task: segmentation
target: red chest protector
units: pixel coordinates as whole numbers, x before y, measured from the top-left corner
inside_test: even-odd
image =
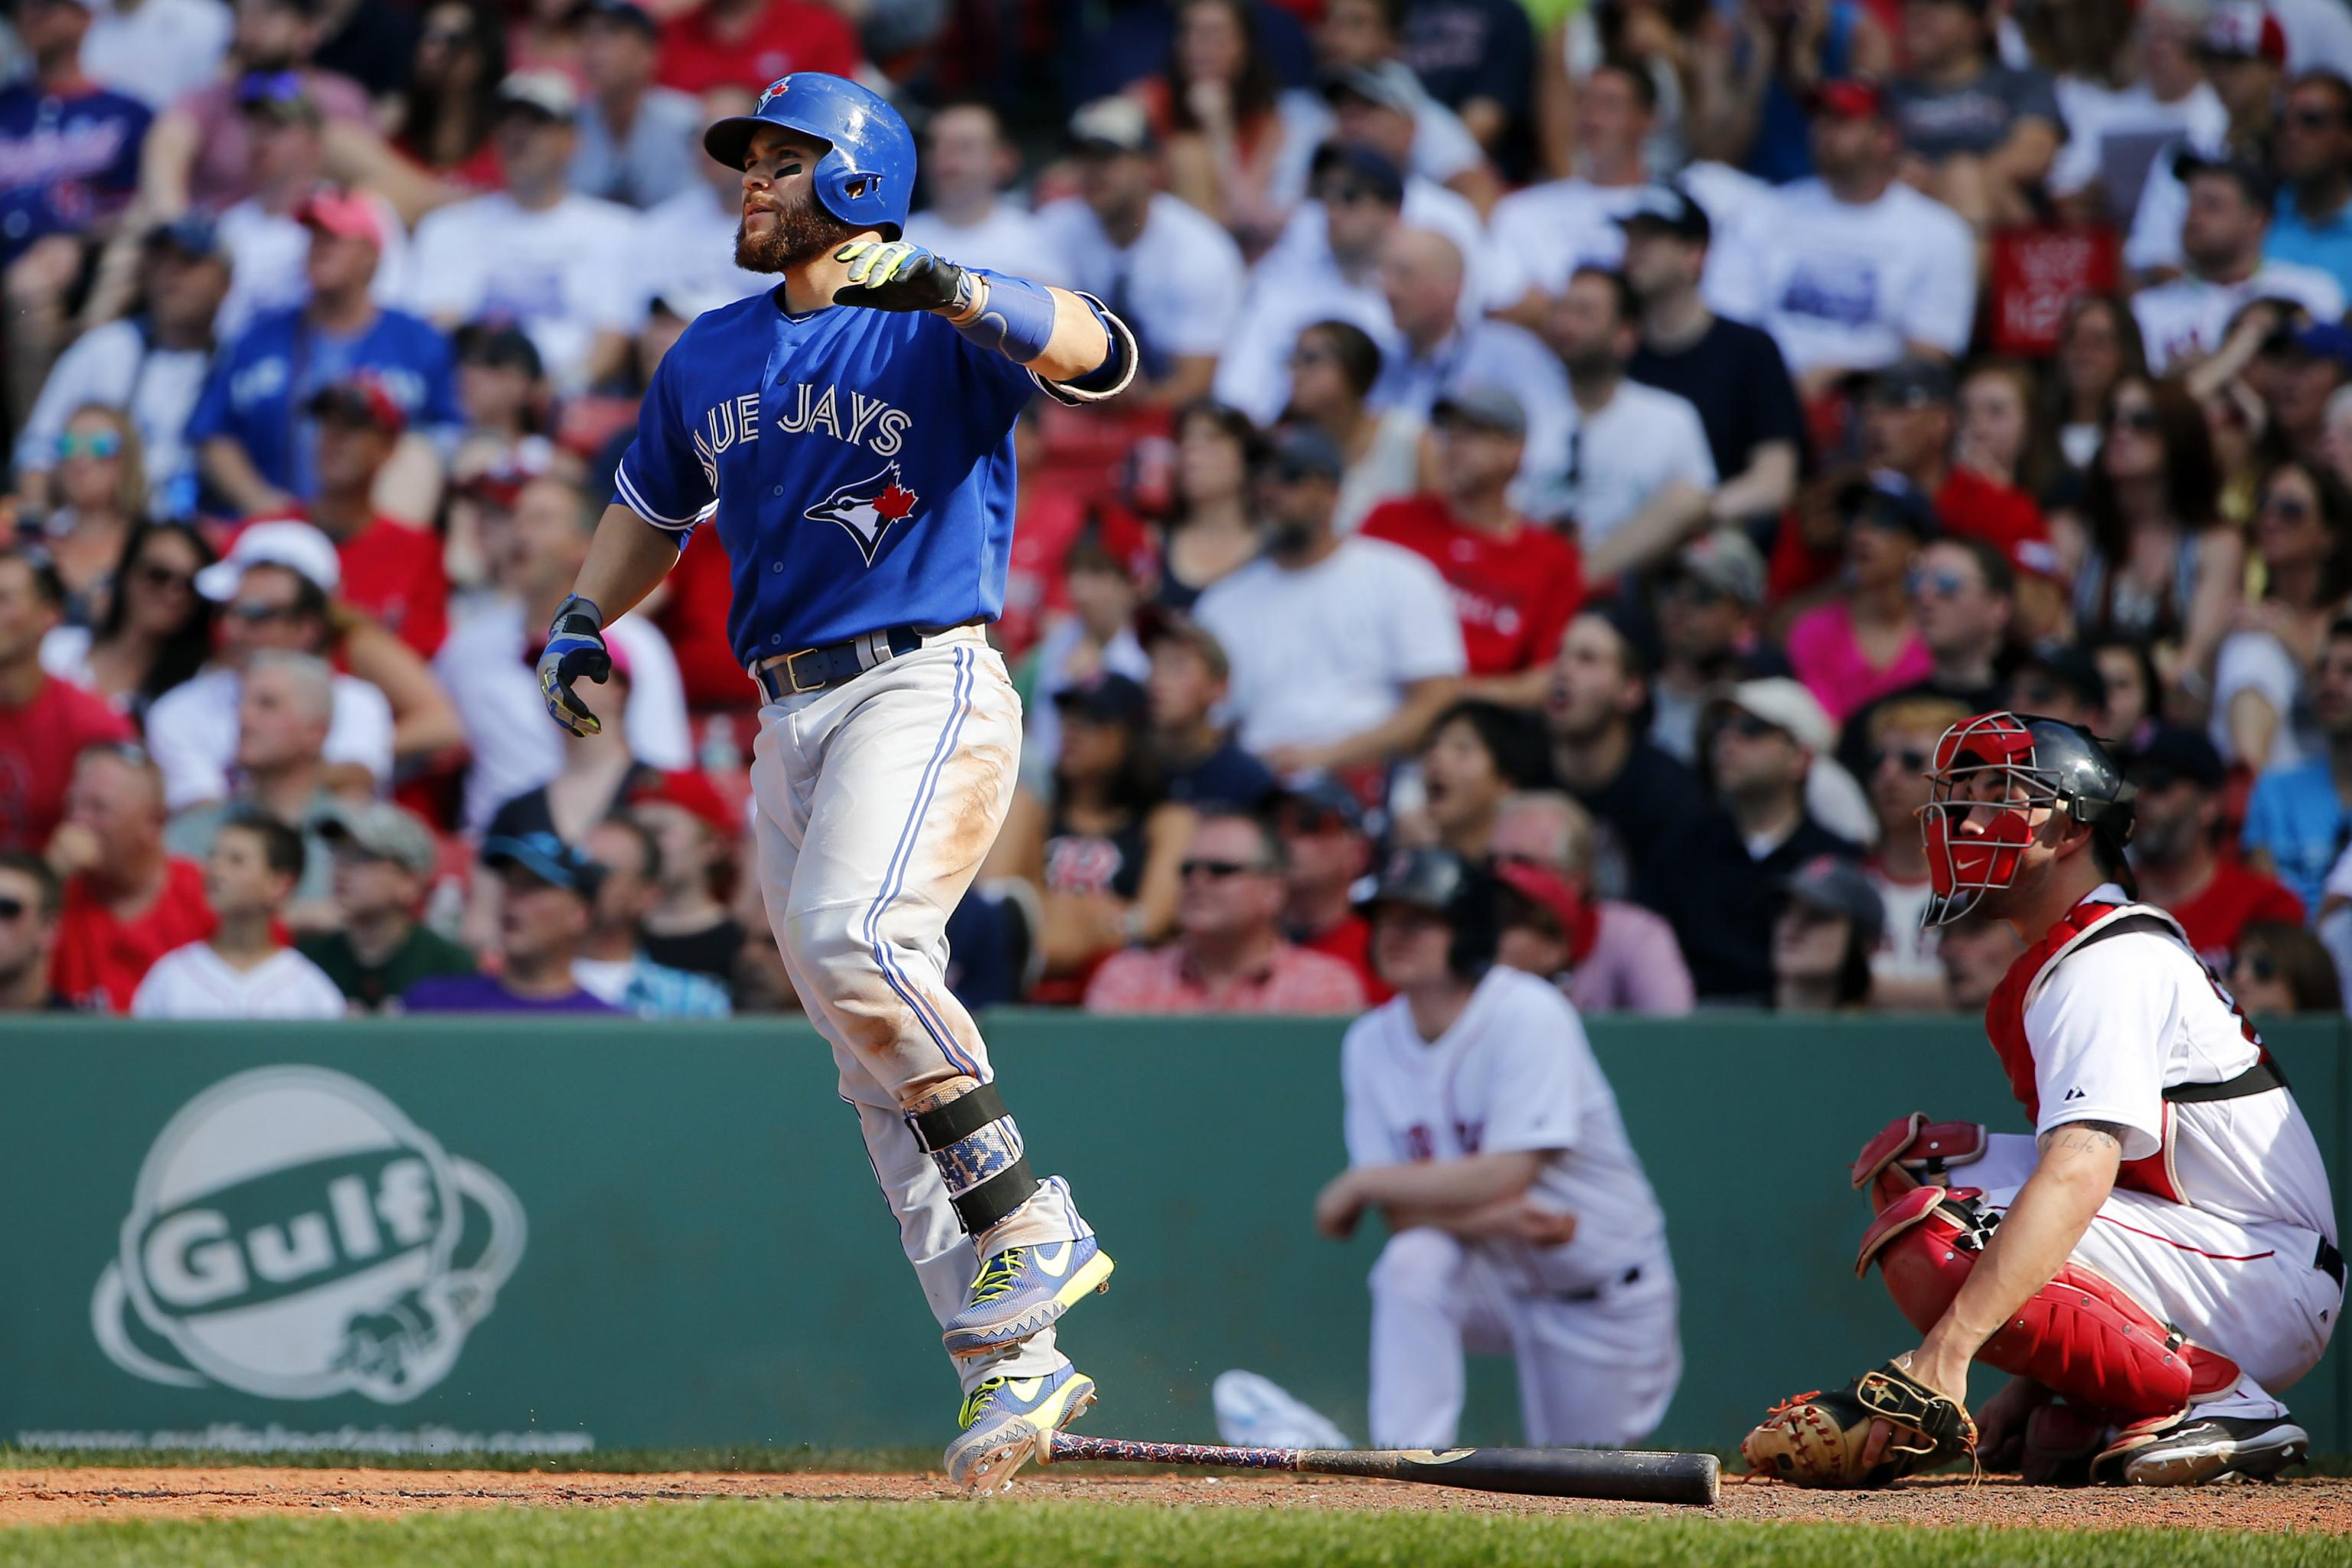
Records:
[[[1987,1034],[2003,1067],[2013,1095],[2033,1125],[2039,1126],[2039,1099],[2035,1066],[2022,1021],[2026,1008],[2053,966],[2075,949],[2127,920],[2153,921],[2188,947],[2187,936],[2168,912],[2149,904],[2114,904],[2089,899],[2078,904],[2014,961],[1987,1004]],[[2257,1066],[2224,1083],[2181,1084],[2164,1090],[2161,1147],[2156,1153],[2121,1164],[2116,1185],[2178,1203],[2189,1203],[2179,1187],[2173,1163],[2176,1103],[2233,1098],[2284,1087],[2284,1081],[2252,1026],[2240,1019],[2244,1037],[2262,1052]]]

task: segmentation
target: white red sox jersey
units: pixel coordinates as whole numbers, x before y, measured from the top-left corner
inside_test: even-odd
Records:
[[[703,312],[663,358],[641,409],[636,438],[616,470],[616,500],[653,525],[681,535],[713,513],[733,570],[730,636],[742,664],[901,626],[942,627],[993,619],[1001,613],[1015,502],[1014,419],[1040,387],[1067,402],[1091,395],[1045,383],[1003,354],[971,342],[940,316],[835,306],[796,316],[782,310],[781,288]]]
[[[1607,1279],[1654,1258],[1663,1243],[1664,1215],[1622,1127],[1618,1106],[1573,1008],[1554,986],[1534,976],[1496,965],[1480,980],[1461,1016],[1435,1042],[1423,1040],[1402,996],[1376,1008],[1349,1026],[1341,1050],[1346,1132],[1350,1165],[1367,1166],[1520,1151],[1550,1152],[1528,1195],[1543,1205],[1578,1216],[1578,1234],[1566,1247],[1526,1253],[1546,1289],[1573,1289]]]

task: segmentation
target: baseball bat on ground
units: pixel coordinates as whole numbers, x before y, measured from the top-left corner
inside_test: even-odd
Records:
[[[1392,1479],[1501,1492],[1604,1500],[1713,1505],[1718,1500],[1719,1463],[1712,1454],[1631,1452],[1560,1448],[1461,1448],[1444,1450],[1336,1450],[1250,1447],[1131,1441],[1055,1432],[1043,1462],[1101,1461],[1229,1468]]]

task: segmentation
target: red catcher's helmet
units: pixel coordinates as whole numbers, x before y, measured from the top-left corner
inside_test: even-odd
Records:
[[[2032,835],[2032,810],[2047,807],[2090,826],[2118,864],[2132,827],[2136,790],[2101,742],[2083,727],[2043,717],[1997,711],[1974,716],[1949,728],[1939,740],[1930,771],[1931,800],[1920,812],[1932,889],[1921,921],[1928,929],[1948,923],[1972,910],[1985,892],[2009,887]]]

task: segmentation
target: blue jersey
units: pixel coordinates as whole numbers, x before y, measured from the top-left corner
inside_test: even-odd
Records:
[[[403,409],[412,427],[451,426],[462,422],[455,394],[451,348],[447,338],[429,322],[403,311],[382,309],[367,330],[346,337],[324,333],[310,326],[299,308],[263,314],[218,355],[191,416],[185,439],[192,449],[212,437],[234,437],[266,482],[306,500],[315,495],[315,428],[303,408],[318,392],[362,372],[376,379]]]
[[[19,84],[0,90],[0,266],[14,262],[33,241],[53,233],[78,233],[121,210],[136,190],[141,147],[153,116],[145,105],[121,93],[95,87],[68,95],[44,92],[36,85]]]
[[[1041,385],[1027,370],[930,314],[835,306],[795,317],[782,310],[780,289],[706,310],[663,357],[641,409],[637,435],[616,471],[614,500],[656,527],[682,535],[713,514],[734,574],[729,632],[738,659],[746,663],[899,626],[942,626],[995,618],[1002,612],[1015,503],[1014,420]]]

